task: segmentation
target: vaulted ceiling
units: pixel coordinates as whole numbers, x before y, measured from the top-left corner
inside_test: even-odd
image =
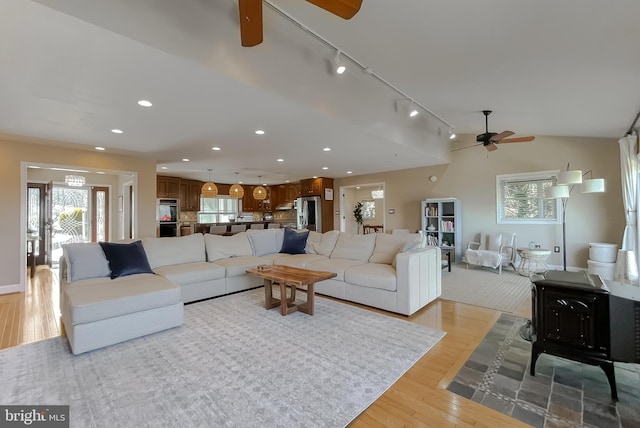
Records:
[[[242,181],[276,183],[313,176],[338,177],[445,163],[450,161],[449,124],[458,135],[484,133],[483,109],[492,109],[490,131],[512,130],[519,135],[545,135],[618,138],[624,134],[640,108],[640,57],[637,53],[639,2],[635,0],[581,0],[516,2],[503,0],[441,2],[421,0],[364,0],[360,11],[350,20],[343,20],[302,0],[267,0],[263,1],[264,43],[247,49],[240,46],[237,2],[233,0],[26,0],[3,0],[0,10],[0,133],[86,146],[87,151],[98,145],[112,152],[132,153],[157,159],[159,172],[206,180],[210,167],[214,181],[233,182],[238,171]],[[330,70],[335,51],[313,33],[358,62],[347,61],[348,71],[339,77]],[[407,118],[408,97],[429,110],[414,118]],[[143,98],[154,104],[146,109],[135,104]],[[264,136],[253,133],[263,128]]]

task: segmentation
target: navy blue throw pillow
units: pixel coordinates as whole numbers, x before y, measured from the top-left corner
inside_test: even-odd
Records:
[[[108,261],[111,272],[111,280],[118,277],[141,273],[154,273],[151,269],[141,241],[134,241],[136,242],[125,244],[101,242],[99,243]]]
[[[309,231],[299,232],[289,228],[284,228],[284,234],[283,245],[280,253],[295,254],[305,254],[305,249]]]

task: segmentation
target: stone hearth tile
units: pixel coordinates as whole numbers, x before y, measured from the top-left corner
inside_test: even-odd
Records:
[[[479,372],[468,368],[463,366],[460,370],[456,376],[456,380],[457,380],[466,385],[476,388],[481,383],[483,379],[484,373]]]
[[[553,383],[552,390],[553,388],[553,393],[576,399],[576,398],[581,399],[582,397],[582,391],[578,389],[557,383]]]
[[[476,390],[472,387],[468,386],[454,380],[448,387],[447,389],[452,392],[463,397],[467,398],[471,398]]]
[[[520,390],[517,394],[517,400],[532,404],[542,409],[547,409],[548,403],[548,395],[544,395],[544,396],[528,390]]]
[[[572,423],[576,425],[580,425],[582,417],[581,412],[577,412],[565,407],[558,405],[559,404],[550,403],[549,405],[548,412],[553,415],[564,420]],[[566,423],[565,426],[569,426]]]
[[[549,408],[551,409],[552,406],[556,408],[563,408],[576,413],[579,415],[582,413],[583,408],[581,395],[579,393],[573,396],[568,396],[560,394],[553,392],[550,397],[550,404]]]
[[[503,363],[498,370],[498,373],[505,376],[518,381],[522,381],[526,367],[524,366],[517,366],[506,361],[503,361]]]
[[[527,370],[523,379],[523,383],[530,382],[545,385],[550,387],[552,383],[552,378],[549,376],[542,374],[538,373],[537,372],[535,376],[530,376],[528,369]]]
[[[532,411],[524,408],[519,405],[516,405],[513,410],[511,414],[512,417],[526,423],[538,428],[543,428],[545,421],[545,417]]]
[[[496,393],[512,398],[516,398],[515,397],[521,383],[513,379],[500,374],[496,374],[492,382],[489,386],[489,390]]]
[[[545,419],[544,428],[575,428],[576,424],[574,424],[554,419],[549,417]]]
[[[578,374],[574,373],[562,372],[561,370],[559,373],[557,367],[556,369],[553,380],[557,383],[568,386],[578,389],[582,389],[582,377]]]
[[[551,383],[549,382],[546,383],[537,381],[537,379],[530,377],[526,377],[521,384],[521,390],[525,390],[541,395],[548,397],[551,393]]]
[[[484,398],[486,394],[485,392],[478,390],[476,390],[471,398],[471,400],[475,401],[476,402],[481,403]]]
[[[480,403],[485,406],[493,409],[499,412],[510,416],[513,410],[514,406],[512,402],[502,399],[491,394],[487,393],[484,397]]]
[[[479,372],[484,373],[488,370],[488,366],[487,364],[483,364],[472,360],[473,359],[470,359],[465,362],[464,366],[465,366],[475,371]]]
[[[583,418],[583,423],[595,426],[599,428],[619,427],[619,423],[616,408],[612,406],[598,402],[586,398],[584,399]]]

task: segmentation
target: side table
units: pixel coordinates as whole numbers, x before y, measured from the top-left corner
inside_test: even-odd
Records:
[[[548,268],[546,261],[551,254],[551,250],[538,248],[534,249],[524,248],[517,248],[517,252],[520,257],[520,262],[517,270],[520,275],[529,277],[531,273],[536,273],[545,272]]]

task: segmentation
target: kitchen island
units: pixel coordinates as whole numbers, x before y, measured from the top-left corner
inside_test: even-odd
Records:
[[[237,222],[215,223],[195,223],[193,226],[193,233],[209,233],[211,226],[224,226],[228,227],[225,234],[232,234],[231,229],[231,225],[246,225],[247,230],[252,228],[253,225],[260,225],[263,227],[257,227],[260,229],[265,229],[269,227],[268,225],[275,222],[271,221],[252,221],[250,222]],[[253,226],[254,229],[257,226]]]

